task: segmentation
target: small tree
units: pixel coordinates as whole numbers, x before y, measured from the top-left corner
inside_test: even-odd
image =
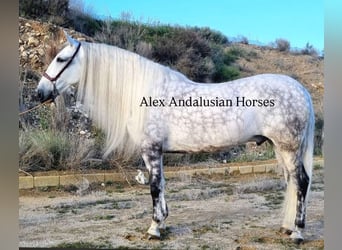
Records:
[[[290,42],[284,39],[280,38],[281,39],[276,39],[276,48],[280,51],[284,52],[288,52],[290,49]]]

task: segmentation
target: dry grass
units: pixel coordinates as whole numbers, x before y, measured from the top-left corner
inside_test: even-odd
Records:
[[[56,170],[77,169],[81,168],[84,160],[93,148],[93,141],[77,136],[68,134],[62,131],[46,130],[33,129],[25,132],[21,131],[19,133],[19,154],[20,158],[19,162],[19,166],[22,170],[29,171],[39,171]]]

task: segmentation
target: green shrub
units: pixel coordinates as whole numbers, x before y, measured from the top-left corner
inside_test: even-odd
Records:
[[[211,29],[208,27],[200,28],[196,27],[191,29],[193,30],[197,33],[204,39],[212,43],[217,44],[223,45],[229,43],[228,38],[220,32],[219,31],[215,31]]]
[[[223,82],[236,79],[240,76],[240,70],[235,65],[234,67],[234,63],[238,58],[246,56],[245,55],[245,51],[237,47],[232,47],[224,50],[221,46],[213,46],[212,49],[212,57],[214,65],[215,66],[214,71],[212,75],[212,80],[215,82]]]
[[[153,42],[153,49],[152,56],[154,60],[163,64],[171,67],[181,72],[194,81],[204,81],[211,77],[212,72],[212,68],[210,60],[211,50],[209,42],[201,37],[199,34],[192,30],[178,27],[166,32],[160,37]]]
[[[213,80],[216,82],[223,82],[225,81],[237,79],[240,75],[240,73],[239,69],[233,66],[229,66],[224,64],[217,68],[217,69],[213,77]]]
[[[137,53],[181,72],[192,80],[200,82],[208,82],[213,81],[213,75],[217,79],[222,79],[227,80],[232,79],[231,74],[236,78],[236,72],[226,73],[232,69],[226,68],[222,69],[220,63],[225,60],[216,60],[212,57],[224,57],[224,49],[216,50],[215,48],[227,43],[227,38],[220,33],[206,28],[194,28],[174,27],[167,25],[149,25],[133,21],[108,19],[101,24],[101,29],[95,33],[95,40],[114,45]],[[221,72],[225,74],[221,77],[217,77]]]
[[[145,31],[145,25],[135,22],[119,21],[108,18],[107,20],[103,21],[100,25],[99,29],[95,32],[94,37],[97,41],[120,47],[121,48],[135,52],[136,52],[136,47],[140,41],[144,41],[142,37]]]
[[[224,52],[223,57],[223,62],[228,65],[235,62],[238,58],[248,57],[246,56],[248,56],[246,52],[241,48],[234,46]]]
[[[148,42],[152,43],[156,42],[158,38],[170,36],[171,33],[174,28],[172,26],[168,25],[160,25],[152,26],[146,25],[145,28],[144,40],[145,40]]]
[[[89,36],[94,36],[101,28],[101,26],[103,22],[95,18],[90,14],[84,13],[86,12],[81,12],[77,10],[70,10],[70,14],[68,16],[69,25],[73,27],[76,31],[83,33]]]

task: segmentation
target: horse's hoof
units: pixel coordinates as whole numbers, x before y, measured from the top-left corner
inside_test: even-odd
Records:
[[[160,240],[160,236],[159,236],[148,234],[147,237],[148,240]]]
[[[301,245],[299,244],[303,243],[304,239],[302,238],[295,238],[297,239],[292,239],[293,243],[298,244],[296,245]]]
[[[147,232],[148,236],[148,238],[149,240],[154,239],[160,239],[160,232],[158,228],[153,226],[151,226],[148,230]]]
[[[166,229],[166,225],[165,222],[161,222],[158,226],[158,229],[161,230],[165,230]]]
[[[281,234],[291,235],[293,231],[284,227],[281,227],[279,231]]]
[[[304,239],[301,234],[300,231],[293,231],[290,236],[291,240],[296,244],[301,244],[304,240]]]

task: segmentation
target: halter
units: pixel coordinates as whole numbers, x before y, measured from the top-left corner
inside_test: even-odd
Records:
[[[79,50],[81,45],[81,43],[79,42],[75,51],[71,58],[68,61],[58,74],[54,77],[49,76],[45,71],[43,75],[43,76],[49,80],[53,85],[54,87],[53,91],[53,95],[56,96],[59,94],[55,84],[57,79],[58,79],[65,70],[71,63],[75,57]]]

